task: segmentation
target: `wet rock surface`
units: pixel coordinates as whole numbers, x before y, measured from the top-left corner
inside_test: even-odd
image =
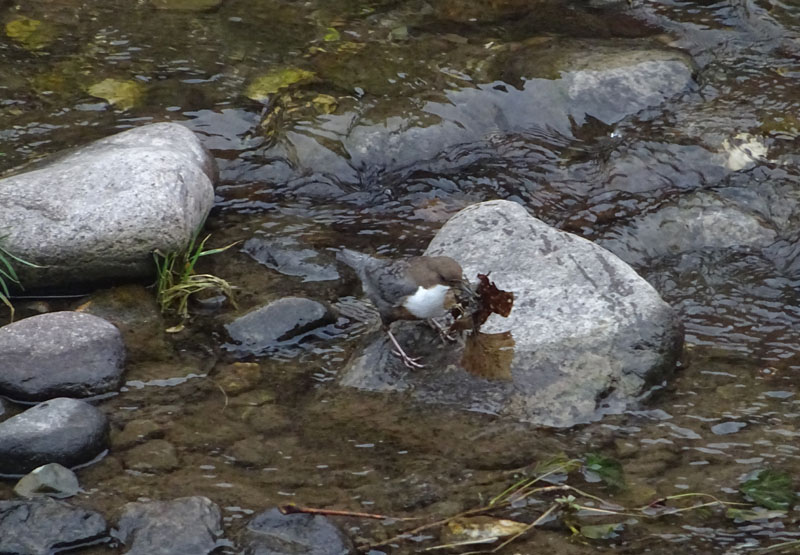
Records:
[[[105,415],[95,407],[81,400],[65,398],[57,398],[39,404],[19,414],[0,423],[0,473],[14,475],[24,474],[44,464],[55,462],[69,467],[90,461],[106,448],[108,431],[108,424]]]
[[[167,253],[183,249],[207,215],[213,202],[213,184],[216,179],[215,162],[190,130],[176,123],[158,123],[143,126],[103,139],[64,156],[43,167],[0,180],[0,228],[5,229],[4,247],[18,256],[46,267],[38,268],[20,267],[19,272],[26,286],[60,286],[66,281],[78,283],[114,278],[144,277],[153,273],[152,252],[157,249]]]
[[[205,497],[196,496],[181,498],[170,501],[138,502],[125,504],[117,526],[112,532],[112,536],[122,542],[130,555],[201,555],[211,553],[221,545],[222,529],[221,515],[218,506]]]
[[[88,397],[117,390],[121,382],[125,357],[125,348],[120,331],[114,325],[99,317],[77,312],[54,312],[31,317],[0,328],[0,367],[4,368],[0,375],[0,393],[21,401],[42,401],[59,396]]]
[[[81,508],[75,507],[65,502],[47,499],[32,501],[0,501],[0,553],[23,555],[43,555],[66,549],[103,541],[106,536],[107,525],[105,520],[99,513]]]
[[[277,348],[295,345],[316,330],[334,322],[335,318],[331,311],[324,305],[316,301],[300,297],[285,297],[241,316],[226,326],[226,330],[235,344],[225,345],[229,350],[239,353],[263,354]]]
[[[521,205],[506,201],[491,201],[471,206],[453,217],[433,239],[425,254],[451,256],[461,263],[467,277],[476,282],[477,273],[489,274],[499,288],[515,293],[514,308],[507,319],[493,313],[478,335],[467,339],[465,355],[460,361],[459,346],[436,344],[437,337],[418,325],[404,324],[399,334],[410,347],[429,355],[431,368],[413,372],[400,370],[381,338],[367,347],[363,355],[355,359],[341,380],[346,385],[380,390],[409,389],[415,397],[504,415],[542,425],[566,427],[598,418],[602,414],[622,412],[653,385],[660,384],[673,370],[682,346],[682,329],[676,314],[649,284],[613,254],[581,238],[552,228],[530,216]]]
[[[241,535],[240,542],[246,555],[284,555],[288,553],[305,553],[311,555],[348,555],[356,552],[352,543],[346,535],[326,517],[320,515],[298,514],[283,515],[276,507],[258,515],[251,520]]]

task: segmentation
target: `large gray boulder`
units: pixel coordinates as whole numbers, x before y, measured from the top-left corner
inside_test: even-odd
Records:
[[[43,314],[24,319],[0,328],[0,394],[22,401],[42,401],[56,397],[89,397],[117,390],[122,380],[125,350],[121,333],[115,326],[102,318],[85,313],[64,311]]]
[[[501,289],[513,292],[516,298],[510,317],[490,316],[478,336],[468,339],[464,356],[457,346],[446,346],[425,336],[425,326],[397,326],[397,334],[416,356],[422,354],[428,368],[414,371],[404,370],[388,352],[382,338],[371,344],[349,364],[341,380],[345,385],[377,390],[410,390],[415,397],[427,401],[454,404],[463,408],[506,415],[545,426],[566,427],[596,419],[604,414],[623,411],[654,386],[663,383],[676,364],[682,342],[682,327],[673,310],[632,268],[611,253],[586,240],[551,227],[529,215],[521,205],[507,201],[491,201],[469,206],[450,219],[433,240],[425,254],[451,256],[460,262],[467,277],[474,282],[478,273],[487,274]]]
[[[216,179],[215,161],[191,131],[177,123],[158,123],[140,127],[106,138],[67,154],[41,168],[0,180],[0,225],[3,247],[18,256],[47,268],[34,269],[18,265],[23,285],[30,287],[61,285],[65,282],[87,282],[112,278],[127,278],[147,275],[153,271],[152,252],[156,249],[166,252],[182,250],[204,221],[213,203],[213,184]]]

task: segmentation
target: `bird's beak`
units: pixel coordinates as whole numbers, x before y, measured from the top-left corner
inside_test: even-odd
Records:
[[[475,299],[477,296],[477,292],[473,286],[466,278],[462,277],[462,278],[458,285],[459,289],[464,293],[471,299]]]

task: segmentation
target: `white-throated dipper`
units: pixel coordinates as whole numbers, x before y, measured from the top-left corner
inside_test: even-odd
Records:
[[[381,259],[347,249],[343,249],[337,253],[337,259],[354,269],[361,281],[365,293],[379,310],[383,326],[405,366],[421,368],[421,364],[406,354],[390,330],[388,325],[397,320],[431,319],[443,316],[456,304],[459,291],[472,292],[471,288],[463,276],[462,268],[454,259],[444,256],[419,256],[406,259]]]

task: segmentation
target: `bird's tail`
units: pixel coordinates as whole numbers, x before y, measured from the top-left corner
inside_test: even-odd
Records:
[[[336,253],[337,260],[349,266],[358,272],[362,271],[366,263],[370,259],[369,255],[352,250],[344,248]]]

